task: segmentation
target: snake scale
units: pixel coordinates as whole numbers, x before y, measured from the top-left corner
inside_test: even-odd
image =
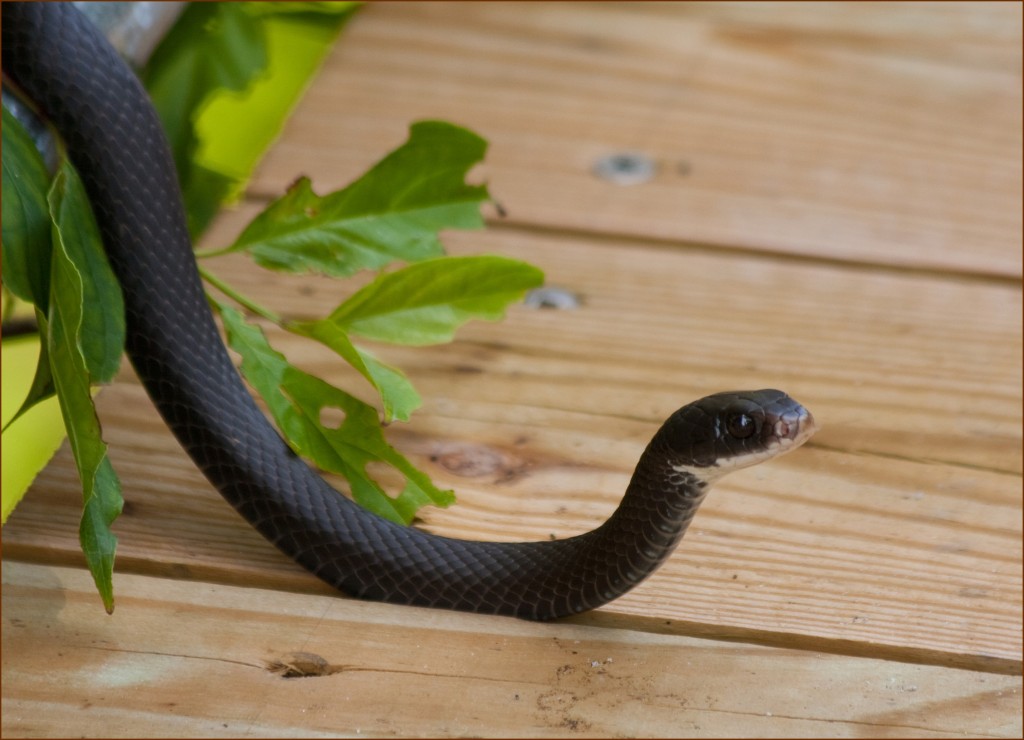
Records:
[[[394,524],[365,511],[340,494],[294,454],[256,406],[227,353],[203,293],[187,229],[178,182],[160,122],[140,83],[98,31],[69,3],[4,3],[2,7],[2,60],[4,73],[56,128],[84,182],[113,269],[123,289],[127,326],[126,350],[139,378],[171,430],[206,477],[244,518],[278,548],[329,584],[359,598],[547,620],[593,608],[620,596],[655,570],[678,544],[712,482],[725,473],[772,457],[804,442],[815,429],[810,413],[786,394],[775,390],[715,394],[683,407],[669,417],[644,450],[620,505],[605,523],[589,532],[564,540],[515,543],[476,542],[447,538]]]

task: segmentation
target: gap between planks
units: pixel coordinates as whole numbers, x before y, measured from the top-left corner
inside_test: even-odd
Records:
[[[588,241],[595,244],[614,245],[630,248],[678,251],[701,255],[728,256],[769,263],[821,266],[885,274],[922,276],[957,281],[1015,287],[1022,285],[1019,277],[980,268],[932,266],[926,263],[899,263],[876,261],[868,257],[791,252],[753,246],[738,242],[711,243],[682,240],[668,236],[650,235],[566,226],[555,227],[506,217],[486,219],[487,230],[555,239],[562,238]],[[272,199],[254,198],[251,202],[254,207],[267,205]]]
[[[900,663],[968,670],[999,675],[1018,676],[1024,671],[1024,663],[1016,659],[873,642],[863,639],[847,639],[734,625],[646,616],[638,613],[622,613],[604,609],[559,619],[559,623],[669,636],[695,638],[856,658],[875,659]],[[119,557],[115,579],[116,587],[123,576],[169,579],[184,583],[207,584],[226,587],[272,589],[276,592],[298,596],[319,596],[353,601],[305,571],[287,572],[278,577],[260,570],[247,575],[254,585],[246,585],[246,573],[235,569],[173,565],[169,568],[158,562],[136,557]],[[85,564],[80,554],[66,549],[16,546],[10,549],[13,556],[5,556],[4,561],[60,568],[83,569]]]
[[[861,736],[865,731],[884,736],[1020,736],[1020,677],[666,635],[567,622],[539,624],[512,619],[402,607],[309,595],[296,597],[271,591],[129,576],[119,578],[119,608],[112,617],[103,613],[87,571],[4,561],[4,734],[54,735],[71,726],[81,735],[145,736],[174,730],[186,735],[355,734],[590,736]],[[283,679],[281,666],[291,666],[307,678]],[[54,696],[55,681],[65,688]]]

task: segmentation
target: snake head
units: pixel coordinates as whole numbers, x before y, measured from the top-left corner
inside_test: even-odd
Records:
[[[670,417],[662,429],[666,436],[664,442],[670,449],[671,465],[675,470],[690,472],[709,482],[731,471],[753,465],[796,448],[812,436],[816,428],[813,417],[808,410],[785,393],[774,388],[756,391],[725,392],[708,396],[685,406]]]

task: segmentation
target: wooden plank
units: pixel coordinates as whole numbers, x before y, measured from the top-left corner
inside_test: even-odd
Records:
[[[439,117],[471,126],[493,142],[484,172],[514,224],[795,254],[1014,277],[1021,276],[1022,126],[1020,3],[902,4],[657,4],[511,3],[373,3],[356,17],[256,178],[253,192],[276,197],[301,169],[322,189],[338,188],[403,139],[410,120]],[[609,183],[591,173],[598,158],[624,151],[645,152],[660,168],[652,181],[628,188]]]
[[[4,736],[37,737],[73,734],[84,737],[221,736],[583,736],[946,737],[955,736],[1020,737],[1020,676],[1008,676],[573,624],[530,624],[514,620],[386,606],[331,598],[121,575],[118,610],[109,618],[101,610],[88,575],[79,570],[3,562]],[[280,671],[283,665],[315,675],[287,679]]]
[[[373,4],[362,11],[257,178],[248,206],[219,220],[206,246],[229,241],[262,198],[273,197],[299,173],[312,174],[320,191],[345,183],[401,140],[411,119],[436,116],[470,125],[493,141],[481,172],[510,214],[487,233],[453,235],[455,253],[490,251],[528,259],[584,300],[576,312],[514,310],[501,326],[470,325],[450,347],[415,350],[380,348],[380,355],[407,369],[427,402],[412,424],[389,429],[395,444],[441,483],[459,490],[459,507],[426,513],[420,526],[454,536],[510,540],[569,535],[602,521],[614,505],[641,448],[663,417],[683,400],[726,387],[781,385],[811,406],[824,429],[801,453],[725,480],[709,500],[679,554],[636,592],[599,611],[547,626],[341,599],[276,552],[223,503],[180,451],[128,370],[100,398],[100,414],[129,500],[118,531],[117,614],[105,617],[88,576],[77,567],[80,489],[65,449],[3,530],[3,735],[446,735],[1021,736],[1021,354],[1021,28],[1020,4],[587,4]],[[208,266],[291,316],[322,315],[343,297],[333,282],[272,277],[231,260]],[[595,159],[624,149],[645,151],[660,167],[652,182],[624,189],[593,177]],[[273,332],[274,341],[302,365],[341,384],[359,383],[331,357]],[[299,663],[294,653],[310,653],[343,670],[293,681],[267,670],[268,663]]]
[[[705,505],[680,553],[642,587],[602,611],[685,633],[744,636],[795,647],[825,640],[834,650],[870,652],[991,670],[1021,670],[1021,290],[988,281],[880,272],[770,258],[587,242],[504,230],[452,236],[453,252],[492,251],[533,261],[547,270],[550,281],[581,294],[584,306],[573,313],[516,309],[502,325],[473,324],[450,346],[414,350],[380,349],[384,358],[406,368],[427,402],[412,423],[388,430],[396,445],[439,482],[458,489],[461,506],[425,513],[423,526],[443,534],[484,539],[536,539],[573,534],[602,522],[617,501],[640,451],[661,420],[681,402],[728,387],[781,386],[808,404],[824,427],[807,449],[724,480]],[[264,542],[222,503],[182,454],[137,387],[123,379],[101,396],[100,409],[115,465],[122,475],[130,506],[118,524],[121,570],[324,592]],[[61,563],[78,562],[76,535],[80,493],[66,453],[46,471],[4,530],[3,556]],[[324,281],[269,276],[238,261],[207,265],[291,316],[324,314],[342,297]],[[294,361],[341,384],[352,380],[331,357],[276,332],[273,339]],[[211,242],[244,222],[244,213],[223,218]]]

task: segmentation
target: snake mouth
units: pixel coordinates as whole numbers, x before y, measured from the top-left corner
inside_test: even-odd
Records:
[[[772,434],[773,438],[769,441],[769,446],[779,445],[787,449],[792,449],[801,445],[811,437],[817,429],[816,423],[812,414],[805,407],[800,406],[777,417],[771,425]]]

